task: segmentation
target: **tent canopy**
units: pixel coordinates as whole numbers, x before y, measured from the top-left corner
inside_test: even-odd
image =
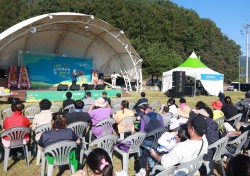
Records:
[[[129,41],[122,30],[118,29],[104,21],[97,18],[92,15],[88,15],[84,14],[67,12],[59,12],[57,13],[43,14],[23,21],[11,27],[0,34],[0,69],[4,69],[7,70],[10,65],[20,66],[18,59],[18,53],[24,51],[32,53],[42,53],[60,55],[64,55],[73,57],[84,58],[89,57],[93,58],[94,62],[93,70],[97,70],[100,73],[104,73],[104,75],[111,75],[114,71],[121,74],[125,81],[126,85],[129,85],[131,80],[136,80],[137,82],[141,82],[142,78],[141,66],[142,60]]]
[[[163,73],[163,86],[162,91],[165,92],[172,88],[172,73],[175,71],[184,71],[186,75],[192,77],[196,80],[200,80],[202,84],[205,89],[210,95],[214,95],[217,96],[219,92],[223,92],[223,85],[224,75],[213,70],[209,68],[204,64],[199,59],[194,52],[193,52],[186,61],[185,61],[177,67],[173,69]]]

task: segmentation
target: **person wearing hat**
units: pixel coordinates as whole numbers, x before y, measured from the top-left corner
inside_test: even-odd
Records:
[[[217,123],[213,119],[213,110],[204,103],[205,102],[200,101],[196,104],[196,108],[199,109],[197,114],[199,114],[199,112],[203,113],[199,115],[201,115],[205,118],[207,125],[207,129],[205,135],[207,139],[209,145],[219,140],[219,127]],[[207,154],[204,155],[203,160],[207,161],[211,161],[214,155],[215,151],[214,149],[209,149],[207,153]],[[214,164],[213,162],[209,162],[210,173],[207,174],[209,175],[213,175]],[[192,113],[195,113],[193,110]],[[192,117],[192,114],[191,115]]]
[[[207,152],[208,147],[208,143],[206,138],[204,134],[205,134],[207,128],[207,124],[206,121],[203,116],[199,114],[197,115],[194,113],[190,113],[191,115],[189,119],[188,126],[188,133],[190,137],[190,139],[183,142],[178,143],[174,146],[170,152],[161,156],[160,156],[152,149],[150,149],[150,154],[153,158],[159,162],[165,167],[167,168],[181,163],[187,162],[191,160],[196,158],[197,156],[206,154]]]
[[[224,116],[224,114],[221,110],[222,106],[222,102],[219,100],[215,100],[217,101],[213,101],[211,104],[214,110],[213,111],[213,120],[215,120],[223,116]]]
[[[92,132],[97,138],[101,137],[102,133],[102,127],[95,127],[96,124],[102,120],[106,119],[111,117],[112,113],[112,109],[106,106],[108,105],[106,101],[101,97],[96,100],[95,101],[91,106],[88,112],[89,112],[90,117],[92,124]],[[112,128],[111,130],[113,130]]]
[[[153,111],[151,106],[145,105],[147,106],[142,106],[142,111],[144,111],[144,115],[142,117],[140,121],[140,132],[144,132],[148,133],[156,129],[161,127],[165,127],[165,124],[163,118],[160,114],[156,113]],[[141,169],[140,170],[136,175],[137,176],[146,176],[146,173],[147,159],[149,156],[149,152],[147,149],[143,148],[142,147],[140,152],[141,154],[140,160],[140,165]],[[153,144],[154,138],[152,137],[146,137],[143,142],[142,145],[148,147],[149,147]]]

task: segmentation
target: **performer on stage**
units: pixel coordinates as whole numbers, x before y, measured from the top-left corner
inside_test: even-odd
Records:
[[[98,75],[96,70],[93,70],[92,73],[92,84],[97,85],[98,83]]]
[[[77,78],[78,74],[77,76],[77,70],[75,68],[73,71],[73,74],[71,75],[72,79],[72,85],[76,85]]]
[[[111,76],[112,83],[112,87],[116,87],[116,82],[117,76],[114,71],[113,74]]]

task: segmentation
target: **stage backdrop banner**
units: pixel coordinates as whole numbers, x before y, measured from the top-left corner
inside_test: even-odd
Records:
[[[93,59],[91,58],[79,58],[59,56],[50,55],[46,55],[27,53],[23,53],[22,60],[22,64],[26,66],[28,70],[30,81],[31,87],[45,87],[56,86],[59,84],[64,84],[71,85],[72,81],[70,76],[73,74],[73,70],[76,69],[78,74],[77,84],[91,83],[92,79],[92,75]]]
[[[66,93],[69,91],[27,91],[26,94],[26,102],[34,102],[41,101],[43,99],[48,99],[52,101],[62,101],[67,99],[66,97]],[[72,94],[72,99],[77,100],[81,99],[85,97],[85,91],[70,91]]]

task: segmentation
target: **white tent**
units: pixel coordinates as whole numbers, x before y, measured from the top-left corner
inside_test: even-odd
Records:
[[[194,52],[193,52],[185,62],[184,62],[179,66],[173,69],[163,73],[163,78],[162,91],[165,92],[171,89],[172,89],[172,73],[175,71],[184,71],[186,76],[188,76],[192,77],[196,80],[200,80],[203,86],[208,93],[209,95],[213,95],[217,96],[219,92],[223,92],[223,88],[224,74],[219,73],[209,68],[204,64],[199,59]]]
[[[0,69],[7,70],[10,65],[20,66],[18,58],[18,53],[25,51],[31,53],[45,53],[50,54],[70,56],[82,58],[87,57],[93,58],[94,67],[93,69],[108,76],[112,74],[114,71],[121,74],[125,81],[128,90],[131,90],[130,81],[137,81],[137,90],[141,90],[142,72],[141,68],[142,60],[129,41],[122,30],[118,29],[104,21],[93,16],[84,14],[67,12],[59,12],[57,13],[43,14],[23,21],[11,27],[0,34]]]

